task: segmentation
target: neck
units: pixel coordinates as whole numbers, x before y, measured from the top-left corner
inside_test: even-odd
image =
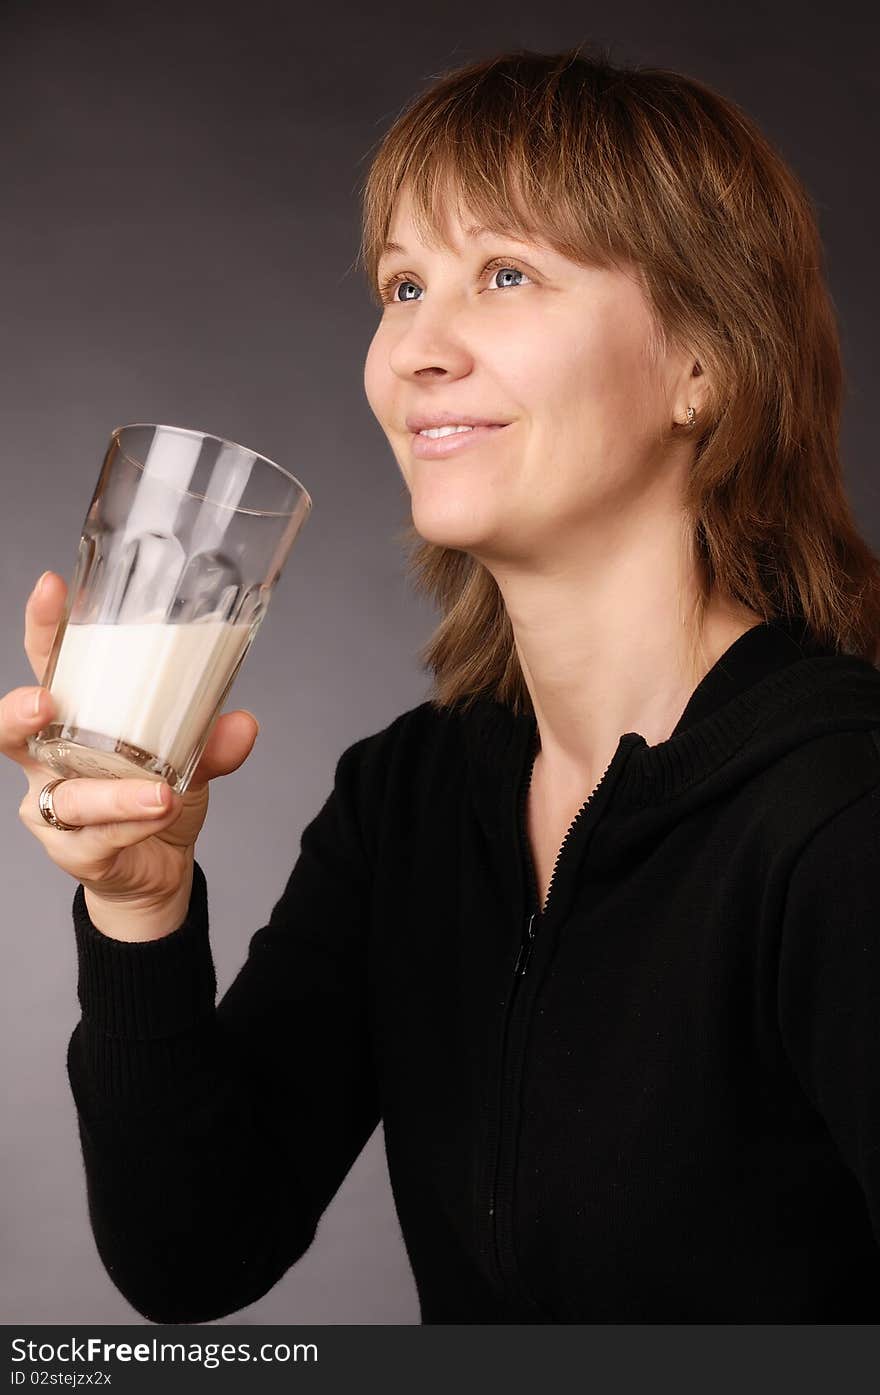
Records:
[[[698,682],[737,638],[762,619],[756,612],[711,596],[698,632],[694,618],[699,593],[697,568],[690,559],[682,521],[671,520],[665,530],[653,519],[649,528],[631,528],[629,535],[605,531],[600,542],[556,550],[552,559],[528,569],[493,568],[513,629],[519,659],[535,713],[540,741],[539,765],[542,777],[561,791],[589,789],[600,777],[624,732],[638,732],[652,746],[669,738]]]

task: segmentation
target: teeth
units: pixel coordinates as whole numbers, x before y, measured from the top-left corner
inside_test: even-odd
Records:
[[[458,432],[472,430],[472,427],[464,425],[458,425],[454,426],[446,426],[422,430],[418,434],[432,438],[437,438]]]

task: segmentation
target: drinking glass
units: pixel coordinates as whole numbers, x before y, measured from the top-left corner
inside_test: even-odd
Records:
[[[56,718],[27,741],[31,754],[59,776],[155,777],[185,792],[236,675],[254,639],[290,550],[313,504],[307,491],[291,473],[246,447],[200,431],[159,424],[132,424],[114,429],[82,530],[73,577],[42,681],[55,702]]]

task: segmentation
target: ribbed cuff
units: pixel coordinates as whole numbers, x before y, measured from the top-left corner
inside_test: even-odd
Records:
[[[213,1013],[217,985],[208,932],[207,884],[197,860],[193,868],[193,885],[186,916],[180,927],[160,939],[144,942],[117,941],[97,930],[88,913],[83,885],[78,884],[73,901],[73,918],[78,960],[78,998],[89,1029],[115,1037],[144,1041],[166,1038],[182,1033]]]

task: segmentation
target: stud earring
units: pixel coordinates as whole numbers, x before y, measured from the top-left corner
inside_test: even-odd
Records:
[[[694,406],[688,407],[686,425],[689,428],[694,425],[696,414]]]

